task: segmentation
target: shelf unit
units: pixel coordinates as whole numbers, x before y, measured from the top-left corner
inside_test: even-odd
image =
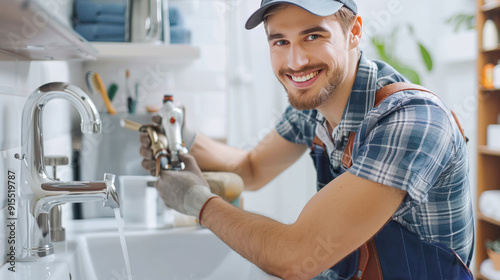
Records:
[[[482,47],[483,36],[482,31],[485,21],[489,18],[493,19],[497,26],[500,26],[500,1],[488,5],[484,5],[484,0],[477,0],[477,16],[478,42],[478,58],[477,63],[478,85],[478,96],[477,141],[478,145],[477,150],[477,201],[476,205],[479,205],[479,199],[482,193],[487,190],[500,190],[500,151],[488,149],[486,145],[487,133],[487,126],[490,124],[495,124],[500,113],[500,89],[487,89],[482,86],[481,82],[483,74],[482,70],[485,64],[490,63],[496,63],[500,58],[500,44],[496,49],[484,51]],[[500,237],[500,222],[481,214],[478,206],[476,210],[477,225],[475,253],[476,263],[476,270],[474,274],[477,279],[489,279],[479,274],[479,269],[481,264],[487,257],[485,245],[486,240],[495,240]]]
[[[196,46],[180,44],[169,44],[169,45],[145,43],[103,43],[93,42],[92,46],[98,50],[97,61],[106,62],[113,62],[126,61],[130,63],[159,63],[177,65],[188,64],[194,61],[200,57],[200,49]]]
[[[2,0],[0,3],[0,49],[21,59],[34,60],[62,60],[85,59],[95,59],[98,51],[63,21],[61,17],[53,12],[46,4],[43,0]]]

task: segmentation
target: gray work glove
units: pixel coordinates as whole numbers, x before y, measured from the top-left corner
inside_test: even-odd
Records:
[[[201,222],[200,214],[203,207],[209,199],[219,197],[212,193],[199,168],[195,160],[191,155],[180,153],[180,158],[185,164],[185,170],[181,171],[162,171],[159,179],[155,184],[155,186],[167,206],[185,214],[197,217],[200,222]]]

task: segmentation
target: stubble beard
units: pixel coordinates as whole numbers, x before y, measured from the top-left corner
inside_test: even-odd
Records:
[[[316,95],[309,99],[299,100],[301,98],[296,98],[296,96],[302,96],[306,95],[308,90],[296,90],[295,96],[289,92],[285,85],[282,83],[284,88],[287,93],[289,104],[294,108],[300,110],[311,110],[317,108],[321,105],[328,101],[335,92],[337,88],[342,81],[344,76],[343,71],[335,71],[333,75],[329,79],[327,83]]]

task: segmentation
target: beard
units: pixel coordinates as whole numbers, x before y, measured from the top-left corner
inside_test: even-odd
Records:
[[[287,93],[289,104],[294,108],[300,110],[311,110],[316,108],[328,101],[334,93],[339,85],[344,79],[345,75],[345,68],[339,67],[337,72],[336,70],[329,78],[325,86],[319,90],[317,94],[311,97],[307,97],[307,93],[311,89],[295,89],[295,92],[293,93],[288,90],[284,83],[280,81],[282,85]],[[287,71],[281,70],[280,72],[281,78],[287,75],[284,73],[293,73],[293,71]],[[316,69],[320,68],[323,69],[327,69],[326,65],[322,66],[318,67],[318,66],[309,67],[307,68]],[[304,70],[300,70],[305,72],[309,70]]]

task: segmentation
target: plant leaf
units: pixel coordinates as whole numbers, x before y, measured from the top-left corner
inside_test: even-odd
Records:
[[[399,32],[400,28],[399,27],[401,26],[396,26],[393,30],[388,38],[386,51],[387,57],[394,57],[396,46],[397,48],[397,44],[399,41],[399,40],[395,38],[399,37],[397,35]]]
[[[414,70],[398,62],[393,61],[393,62],[389,64],[392,65],[395,69],[396,70],[407,78],[413,83],[419,85],[421,84],[421,81],[419,76],[417,72]]]
[[[476,25],[475,19],[475,15],[471,14],[473,15],[469,15],[467,19],[467,30],[475,29]]]
[[[382,39],[378,37],[374,37],[373,39],[372,37],[372,43],[375,47],[381,60],[386,61],[388,58],[387,53],[386,55],[385,43]]]
[[[433,68],[433,61],[431,56],[427,49],[419,42],[418,44],[420,49],[421,54],[428,71],[431,71]]]
[[[412,25],[410,24],[406,25],[408,26],[408,29],[411,36],[414,37],[415,35],[414,29]]]
[[[456,21],[454,31],[456,33],[458,32],[461,26],[465,21],[466,17],[464,14],[461,14],[456,17]]]

